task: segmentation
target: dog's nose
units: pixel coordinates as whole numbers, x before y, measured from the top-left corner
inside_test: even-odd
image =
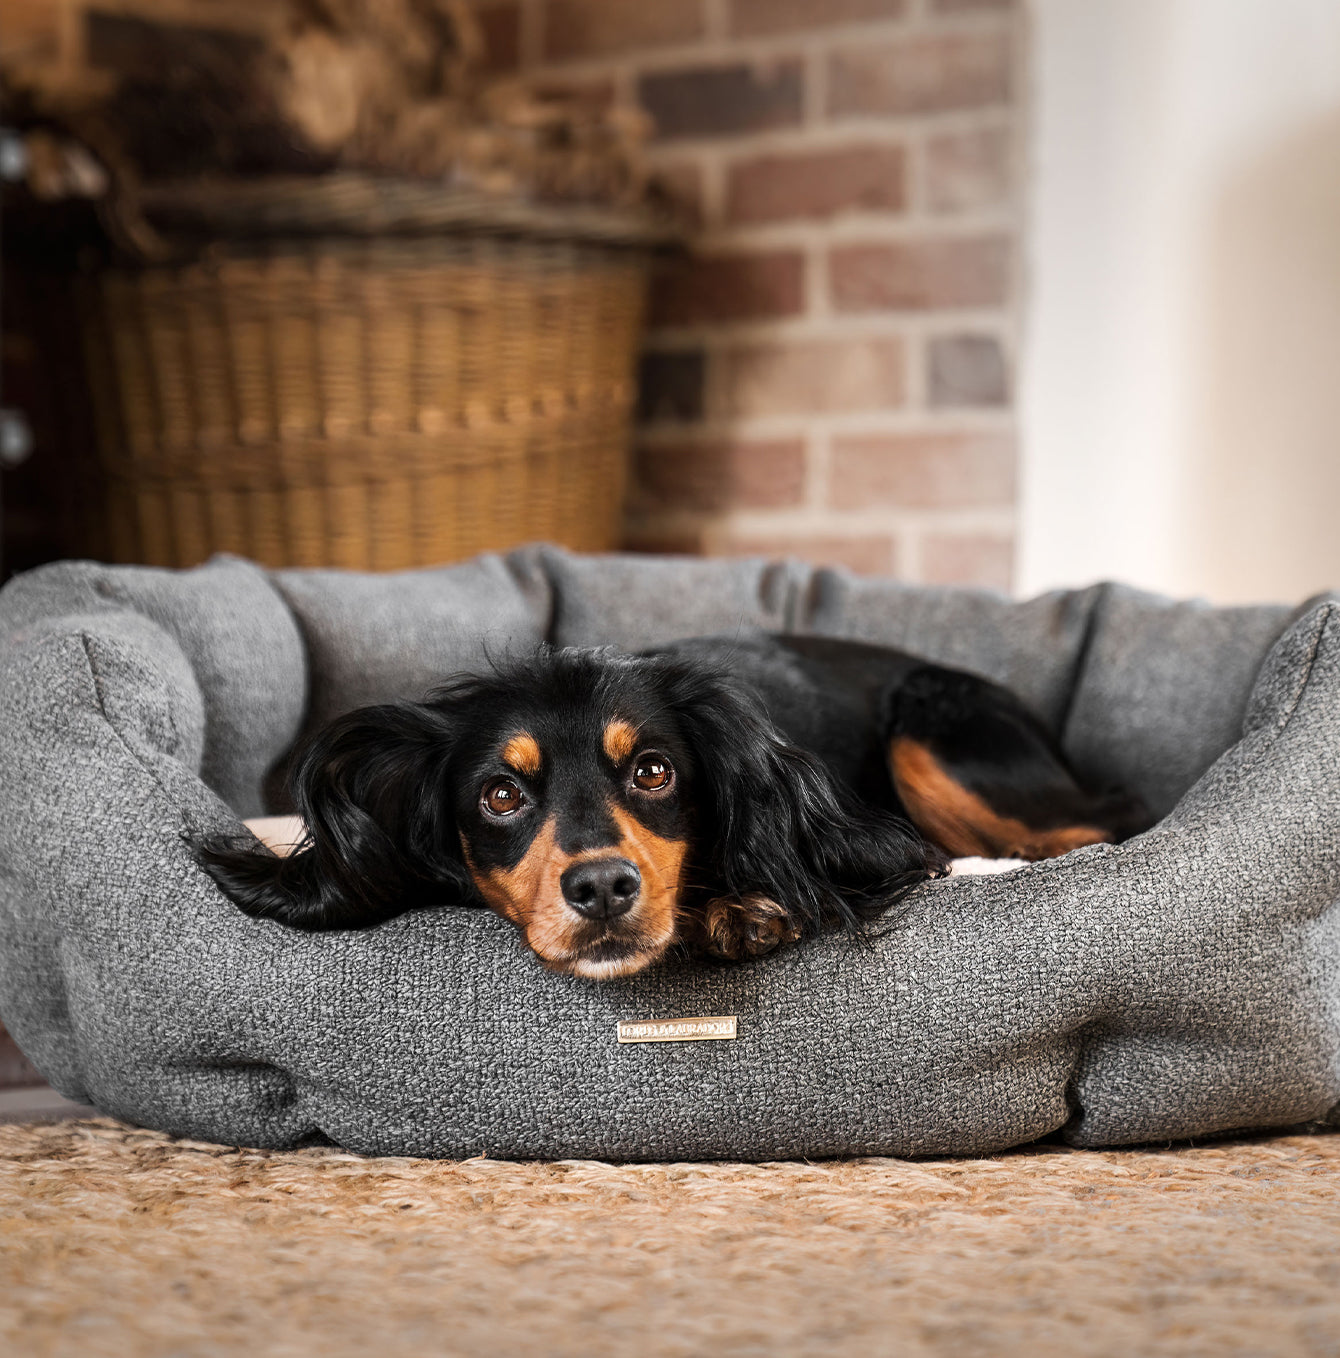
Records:
[[[560,878],[560,886],[565,900],[579,914],[592,919],[612,919],[624,914],[634,906],[640,893],[641,878],[638,868],[628,860],[620,858],[603,858],[579,863],[567,869]]]

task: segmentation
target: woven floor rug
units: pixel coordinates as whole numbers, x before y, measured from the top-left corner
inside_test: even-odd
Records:
[[[373,1161],[330,1150],[270,1153],[197,1144],[101,1120],[0,1128],[0,1349],[14,1355],[294,1355],[541,1354],[1090,1355],[1340,1355],[1340,1135],[1267,1138],[1189,1148],[1093,1153],[1046,1146],[983,1160],[737,1165]]]

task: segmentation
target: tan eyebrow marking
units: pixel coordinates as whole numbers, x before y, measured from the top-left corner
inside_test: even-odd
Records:
[[[626,720],[615,718],[606,725],[603,736],[603,748],[609,759],[616,765],[621,765],[635,753],[639,739],[639,732]]]
[[[525,776],[534,778],[538,773],[542,762],[542,755],[540,747],[534,736],[526,732],[522,732],[511,737],[504,746],[502,752],[503,761],[510,767]]]

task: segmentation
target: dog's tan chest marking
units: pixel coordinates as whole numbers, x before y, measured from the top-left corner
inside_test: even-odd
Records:
[[[533,778],[537,776],[542,765],[542,753],[537,740],[529,732],[520,732],[510,737],[502,748],[502,761],[513,770],[528,778]]]
[[[608,722],[604,730],[602,744],[605,754],[616,767],[621,766],[635,754],[639,739],[638,730],[629,722],[619,717]]]
[[[1113,834],[1096,826],[1074,825],[1038,830],[1017,819],[997,814],[985,801],[952,779],[924,744],[902,735],[889,745],[889,763],[896,790],[910,818],[922,833],[955,857],[1020,858],[1032,861],[1058,856],[1085,845],[1112,842]]]

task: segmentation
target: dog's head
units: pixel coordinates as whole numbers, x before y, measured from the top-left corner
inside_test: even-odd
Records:
[[[426,702],[362,709],[337,720],[306,747],[291,775],[295,804],[308,825],[309,844],[291,859],[278,859],[234,846],[207,846],[204,862],[242,909],[309,929],[372,924],[416,906],[481,900],[514,925],[546,967],[580,976],[605,979],[638,971],[691,934],[709,900],[760,894],[778,902],[792,933],[813,932],[825,918],[849,923],[886,905],[932,866],[926,847],[905,824],[852,805],[822,769],[778,734],[753,698],[713,671],[681,659],[587,650],[548,650],[487,677],[461,678],[432,693]]]
[[[698,768],[691,737],[666,703],[656,665],[587,652],[557,652],[510,671],[500,684],[463,684],[441,691],[432,702],[467,718],[450,765],[450,793],[464,863],[477,892],[491,908],[517,926],[529,947],[550,968],[597,979],[635,971],[662,954],[676,937],[686,882]]]

